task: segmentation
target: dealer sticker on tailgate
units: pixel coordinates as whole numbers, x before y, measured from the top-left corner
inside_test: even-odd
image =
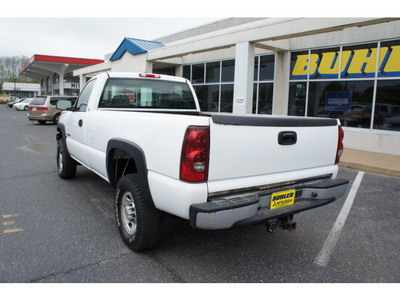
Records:
[[[278,192],[272,194],[271,197],[270,209],[274,209],[283,207],[291,205],[293,205],[295,200],[295,189],[290,189],[292,190],[289,190]]]

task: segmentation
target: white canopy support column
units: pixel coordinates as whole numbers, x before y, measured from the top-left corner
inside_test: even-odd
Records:
[[[64,93],[64,77],[65,73],[69,66],[69,64],[67,63],[65,64],[60,66],[60,71],[58,72],[59,78],[59,91],[60,95],[63,95]]]
[[[234,91],[233,108],[233,114],[251,114],[252,112],[253,93],[254,75],[254,60],[255,48],[254,43],[246,42],[243,42],[236,44],[235,65]]]
[[[79,84],[80,91],[80,93],[86,84],[86,76],[84,74],[80,74],[79,77],[80,86]]]
[[[64,73],[58,73],[59,77],[59,91],[60,95],[63,95],[64,93]]]

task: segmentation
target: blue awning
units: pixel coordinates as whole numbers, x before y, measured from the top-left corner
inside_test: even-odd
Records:
[[[155,49],[160,48],[165,46],[163,43],[159,42],[145,40],[129,38],[124,38],[124,39],[117,49],[113,54],[109,60],[112,61],[120,59],[126,51],[133,55],[144,53]]]

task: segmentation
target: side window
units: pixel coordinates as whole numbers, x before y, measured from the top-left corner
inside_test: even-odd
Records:
[[[82,112],[85,112],[87,109],[87,104],[89,100],[92,90],[95,84],[96,80],[95,79],[90,81],[89,81],[84,88],[79,97],[76,104],[76,109]]]

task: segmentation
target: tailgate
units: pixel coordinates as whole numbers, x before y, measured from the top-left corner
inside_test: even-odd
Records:
[[[212,120],[210,127],[210,157],[208,181],[210,193],[277,183],[315,177],[334,173],[337,168],[334,164],[336,155],[338,139],[338,123],[336,119],[263,116],[243,116],[218,114],[211,116]]]

